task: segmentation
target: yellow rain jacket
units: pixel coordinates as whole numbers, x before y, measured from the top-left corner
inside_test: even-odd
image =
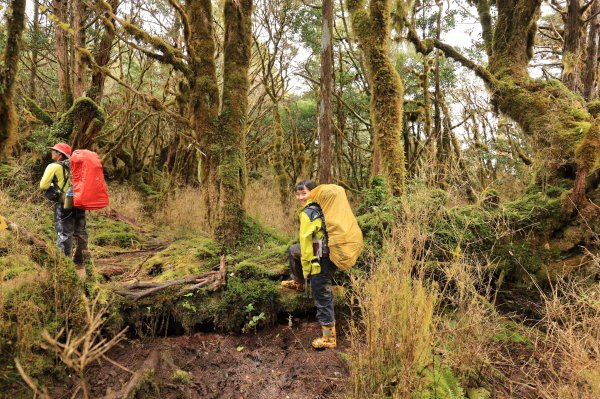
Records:
[[[53,183],[54,176],[57,180],[57,188],[62,192],[66,191],[69,186],[69,179],[67,175],[67,180],[65,183],[65,178],[64,169],[62,165],[58,163],[52,163],[47,166],[40,182],[40,189],[46,191]]]
[[[301,261],[304,277],[305,279],[312,275],[318,274],[321,270],[318,257],[315,253],[313,243],[318,245],[322,244],[323,234],[322,222],[317,213],[309,205],[313,203],[312,199],[308,201],[298,212],[300,224],[299,240],[301,251]]]

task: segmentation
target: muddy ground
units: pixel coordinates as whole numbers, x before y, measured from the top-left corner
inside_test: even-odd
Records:
[[[231,335],[199,332],[189,336],[183,336],[126,341],[108,352],[108,357],[131,371],[138,370],[153,351],[158,351],[159,359],[156,376],[160,398],[222,398],[249,399],[290,398],[306,399],[331,397],[342,392],[344,379],[347,371],[341,354],[347,349],[347,341],[341,337],[337,350],[314,351],[309,344],[317,331],[318,325],[314,322],[296,320],[291,327],[281,324],[269,329],[245,335]],[[129,380],[132,374],[104,360],[90,367],[87,373],[93,398],[101,398],[112,392],[118,392]],[[55,387],[51,391],[52,398],[70,398],[77,386],[72,381],[69,385]],[[188,372],[189,381],[176,375],[187,375],[176,370]]]

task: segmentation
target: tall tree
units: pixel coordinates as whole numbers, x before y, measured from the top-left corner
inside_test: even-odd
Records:
[[[19,56],[21,45],[21,38],[25,23],[25,12],[26,0],[12,0],[10,9],[6,13],[8,18],[6,38],[6,45],[3,58],[3,62],[0,68],[0,158],[8,155],[17,139],[18,116],[17,116],[14,104],[14,94]]]
[[[591,16],[590,25],[587,38],[587,50],[583,80],[583,96],[587,101],[591,101],[596,95],[597,86],[596,84],[598,64],[598,55],[600,18],[600,0],[594,0],[593,5],[590,12]]]
[[[355,35],[360,44],[366,59],[369,83],[371,91],[371,117],[374,130],[374,141],[382,156],[384,170],[388,178],[388,183],[393,194],[399,196],[403,192],[405,175],[404,150],[400,140],[402,127],[403,97],[403,84],[398,73],[391,62],[389,54],[389,42],[391,30],[391,0],[370,0],[367,8],[364,0],[348,0],[347,7],[351,14],[352,27]]]
[[[323,0],[322,5],[322,24],[321,47],[320,92],[319,131],[319,183],[324,184],[331,183],[332,179],[332,161],[333,157],[331,133],[332,135],[332,102],[333,80],[333,35],[334,11],[333,0]]]
[[[54,26],[54,34],[57,63],[57,72],[60,96],[61,96],[60,109],[63,111],[70,108],[73,101],[73,96],[70,75],[70,66],[68,54],[68,47],[67,36],[64,28],[66,23],[68,0],[52,0],[52,8],[57,22]]]

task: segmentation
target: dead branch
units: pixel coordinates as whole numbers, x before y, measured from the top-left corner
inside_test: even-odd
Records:
[[[213,271],[203,274],[191,276],[166,282],[143,282],[137,281],[134,283],[115,290],[114,292],[120,295],[132,298],[135,301],[173,286],[183,285],[178,294],[183,294],[205,287],[209,287],[215,290],[226,283],[226,266],[224,256],[221,256],[219,271]]]
[[[46,254],[50,254],[51,251],[45,241],[37,236],[29,232],[24,228],[20,226],[15,223],[10,221],[2,216],[0,216],[6,223],[8,227],[8,230],[15,234],[18,240],[26,242],[34,246]]]
[[[118,392],[112,393],[107,394],[104,399],[114,399],[127,398],[134,389],[139,386],[140,383],[142,383],[147,370],[153,370],[155,373],[158,367],[160,358],[158,350],[153,350],[148,356],[143,363],[139,369],[134,373],[129,381],[125,387]]]
[[[46,349],[52,349],[67,367],[77,372],[78,374],[84,399],[90,398],[89,389],[85,376],[85,370],[89,364],[102,357],[111,348],[120,342],[125,336],[127,328],[124,329],[109,340],[101,337],[101,330],[106,320],[104,317],[108,309],[107,305],[98,307],[99,294],[90,302],[87,298],[83,297],[85,305],[86,317],[86,328],[80,334],[74,334],[72,330],[67,330],[64,342],[62,338],[65,331],[63,328],[53,338],[46,329],[42,332],[42,336],[48,344],[41,346]]]
[[[50,397],[46,389],[46,388],[39,389],[22,367],[18,359],[14,358],[15,365],[19,373],[24,381],[34,393],[34,397],[38,396],[42,399],[50,399]]]

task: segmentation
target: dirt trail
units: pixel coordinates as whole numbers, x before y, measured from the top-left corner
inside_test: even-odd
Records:
[[[108,352],[108,357],[130,370],[136,371],[152,351],[159,351],[160,357],[156,373],[160,398],[219,398],[252,399],[289,398],[306,399],[331,397],[342,390],[347,371],[340,354],[347,350],[348,342],[341,336],[337,350],[314,351],[309,344],[317,333],[317,323],[297,320],[292,327],[280,324],[268,329],[245,335],[233,335],[199,332],[194,335],[126,341]],[[107,393],[119,391],[132,375],[107,361],[90,367],[87,373],[93,398],[103,398]],[[52,398],[66,398],[71,396],[74,386],[54,387]],[[174,376],[175,370],[183,370],[189,378],[186,382]]]

